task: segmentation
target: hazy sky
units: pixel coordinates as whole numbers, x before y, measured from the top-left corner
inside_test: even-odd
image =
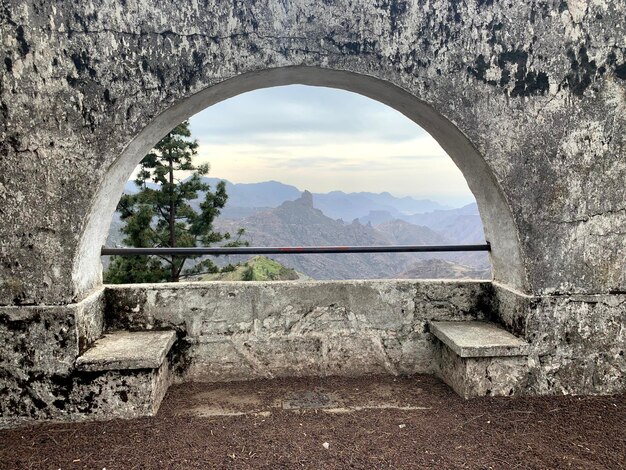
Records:
[[[191,118],[192,135],[199,140],[199,162],[209,162],[211,166],[210,176],[223,178],[236,183],[245,183],[275,180],[314,192],[341,190],[347,192],[369,191],[374,192],[388,191],[397,196],[425,197],[458,207],[474,200],[460,171],[432,137],[413,122],[387,106],[357,94],[328,88],[294,85],[258,90],[243,94],[210,107]]]

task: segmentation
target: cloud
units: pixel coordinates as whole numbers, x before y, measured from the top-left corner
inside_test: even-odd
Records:
[[[462,205],[473,200],[462,174],[440,146],[429,134],[400,113],[380,103],[356,94],[327,88],[300,86],[287,86],[249,92],[214,105],[191,118],[192,135],[200,141],[198,162],[209,162],[212,168],[211,175],[235,182],[252,182],[275,180],[317,192],[326,192],[331,190],[388,192],[400,196],[409,195],[437,199],[445,203]]]
[[[427,134],[405,117],[384,105],[354,93],[326,88],[294,85],[259,90],[242,94],[209,107],[192,118],[192,130],[202,143],[216,143],[228,142],[235,138],[254,144],[282,141],[292,141],[304,138],[319,139],[323,137],[334,139],[349,137],[375,141],[398,141],[412,139],[418,134]]]

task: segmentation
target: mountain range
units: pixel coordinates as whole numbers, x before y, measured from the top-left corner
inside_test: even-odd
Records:
[[[245,228],[248,238],[253,246],[267,246],[390,245],[404,244],[421,245],[429,244],[440,245],[450,243],[446,236],[425,226],[419,226],[397,219],[375,226],[370,223],[362,224],[358,218],[349,223],[329,217],[314,206],[315,196],[306,190],[299,198],[293,201],[286,201],[277,208],[269,209],[241,219],[217,219],[216,229],[233,233],[240,227]],[[472,257],[473,253],[378,253],[374,254],[276,255],[271,257],[285,265],[316,279],[351,279],[390,278],[411,269],[416,262],[435,258],[462,264],[471,263],[473,267],[468,269],[481,271],[488,267],[488,259],[478,260]],[[228,260],[219,260],[222,263],[243,261],[241,257],[228,257]],[[457,272],[467,272],[461,269]]]
[[[320,210],[329,217],[350,222],[356,218],[363,217],[371,211],[380,211],[389,214],[391,218],[418,213],[450,209],[450,207],[438,203],[429,199],[416,199],[409,197],[396,197],[387,192],[379,193],[364,192],[352,193],[347,193],[340,191],[334,191],[327,193],[314,193],[314,207]],[[225,181],[228,198],[228,202],[222,213],[222,218],[233,219],[242,218],[272,208],[276,208],[286,201],[294,200],[300,197],[302,191],[294,186],[275,181],[271,181],[255,183],[232,183],[226,180],[215,178],[201,177],[202,181],[214,188],[221,181]],[[123,192],[130,194],[137,192],[137,187],[133,181],[128,181]],[[202,200],[204,196],[202,192],[199,195]]]
[[[273,181],[260,183],[242,184],[226,183],[229,200],[215,224],[216,230],[234,232],[239,228],[246,228],[246,238],[252,246],[378,245],[484,243],[482,224],[475,203],[461,208],[449,208],[428,199],[398,198],[388,193],[345,193],[338,191],[323,194],[301,193],[296,187]],[[488,255],[483,252],[462,253],[423,253],[300,255],[278,255],[271,258],[314,279],[352,279],[405,277],[415,275],[421,278],[460,277],[489,277],[489,264]],[[116,212],[113,220],[107,244],[111,246],[121,246],[121,222]],[[246,257],[229,256],[217,258],[217,265],[246,262]],[[124,192],[131,193],[138,191],[133,182],[129,182]],[[214,187],[220,179],[206,178],[205,182]],[[424,263],[429,260],[442,260],[446,264]],[[198,199],[191,202],[192,206],[198,206],[203,194]]]

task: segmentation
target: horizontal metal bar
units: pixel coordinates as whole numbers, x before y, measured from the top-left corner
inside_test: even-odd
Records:
[[[452,252],[490,251],[490,244],[460,245],[400,245],[378,246],[318,246],[296,247],[203,247],[157,248],[116,248],[102,247],[100,255],[116,255],[121,256],[144,255],[174,255],[187,256],[210,255],[235,255],[258,254],[316,254],[339,253],[381,253]]]

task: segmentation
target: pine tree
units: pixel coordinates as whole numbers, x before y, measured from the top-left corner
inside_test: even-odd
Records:
[[[117,210],[125,224],[122,230],[125,245],[135,247],[184,247],[207,246],[227,240],[226,246],[238,246],[245,243],[240,240],[245,230],[239,229],[234,240],[229,233],[221,233],[214,231],[213,223],[228,199],[224,182],[218,183],[214,191],[200,178],[209,172],[209,165],[193,165],[192,158],[197,154],[198,142],[190,139],[189,121],[185,121],[171,131],[142,159],[135,183],[141,189],[135,194],[123,195],[118,205]],[[198,256],[115,256],[103,278],[107,283],[159,282],[163,281],[178,282],[181,277],[208,272],[218,272],[219,268],[209,259],[204,259],[191,268],[185,268],[186,260]],[[202,191],[204,195],[196,212],[188,202],[197,199]],[[181,181],[177,177],[181,172],[191,175]]]

